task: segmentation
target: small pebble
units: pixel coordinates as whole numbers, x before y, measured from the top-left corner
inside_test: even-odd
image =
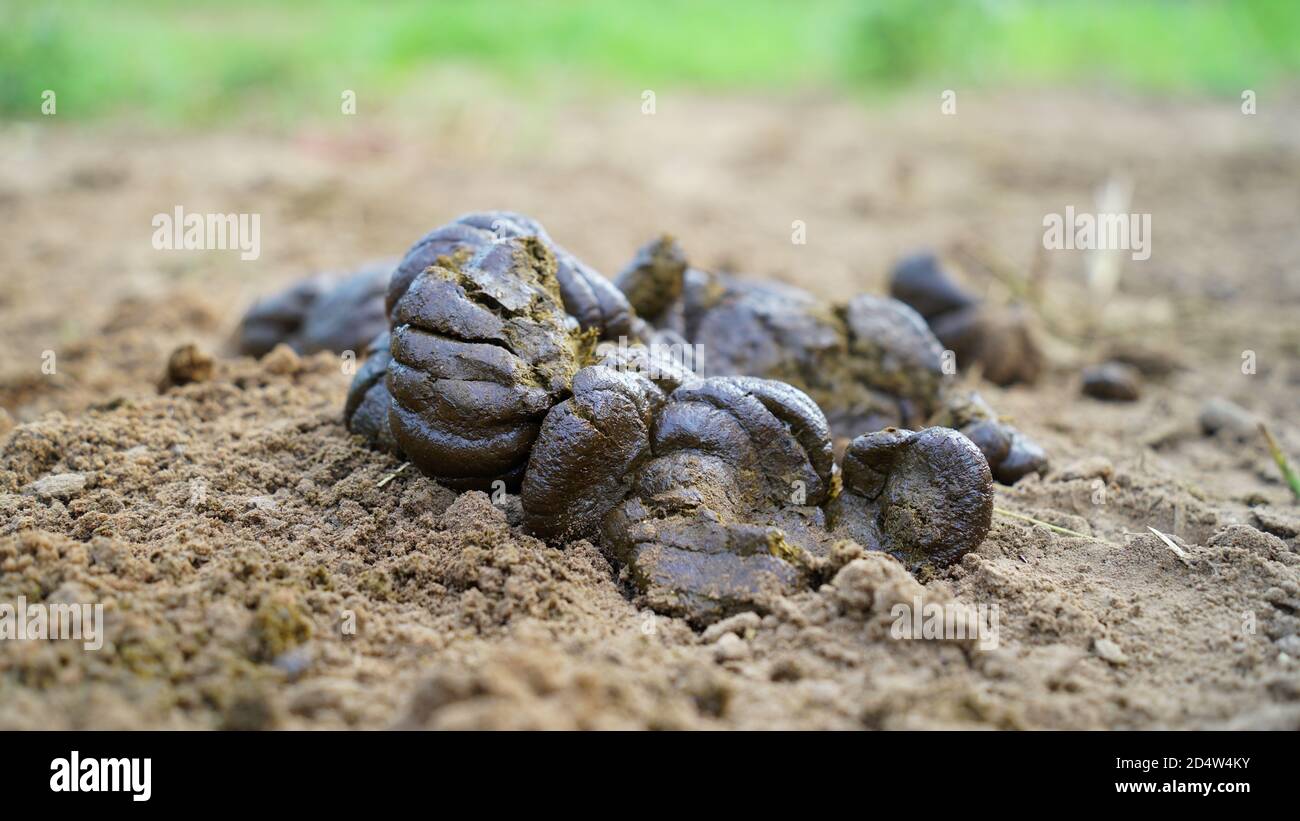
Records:
[[[1222,431],[1232,437],[1242,440],[1250,439],[1258,436],[1259,420],[1254,414],[1237,404],[1221,397],[1212,397],[1204,402],[1199,412],[1199,423],[1203,432],[1208,435],[1214,435]]]
[[[1116,362],[1108,362],[1101,365],[1091,367],[1084,370],[1082,388],[1084,394],[1094,398],[1110,401],[1135,401],[1139,395],[1139,374],[1135,368]]]
[[[87,481],[85,475],[80,473],[63,473],[44,477],[29,484],[24,491],[27,495],[34,495],[43,499],[57,498],[66,500],[81,493],[85,488]]]
[[[170,354],[164,374],[158,385],[159,393],[164,392],[172,387],[211,380],[214,372],[215,363],[213,358],[199,349],[196,345],[190,343],[178,347]]]
[[[292,680],[296,680],[309,669],[314,660],[314,653],[309,645],[300,645],[277,656],[273,662],[274,666],[282,671]]]
[[[714,645],[714,658],[718,663],[743,660],[749,658],[751,654],[749,645],[733,633],[725,633]]]
[[[1094,649],[1097,655],[1104,660],[1117,666],[1126,664],[1128,660],[1126,656],[1118,645],[1111,640],[1102,638],[1094,640]]]

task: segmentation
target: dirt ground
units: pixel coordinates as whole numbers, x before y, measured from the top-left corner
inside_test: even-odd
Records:
[[[0,129],[0,437],[0,600],[102,602],[107,641],[97,653],[76,642],[0,641],[0,728],[464,728],[1300,728],[1300,512],[1254,431],[1203,436],[1196,419],[1205,399],[1224,396],[1266,419],[1285,450],[1300,458],[1295,399],[1300,383],[1300,202],[1300,106],[1262,99],[1258,115],[1242,115],[1236,102],[1159,101],[1095,94],[962,95],[956,116],[941,115],[939,94],[869,106],[837,99],[658,96],[656,115],[641,114],[641,100],[515,102],[466,93],[412,98],[384,113],[290,131],[247,125],[216,133],[176,134],[113,126],[8,125]],[[888,557],[841,548],[829,583],[701,632],[641,609],[594,545],[548,546],[520,532],[518,500],[450,492],[409,469],[382,485],[398,464],[350,439],[339,420],[348,379],[337,356],[233,358],[227,345],[241,312],[255,298],[306,274],[399,255],[424,231],[468,210],[516,209],[540,219],[556,239],[609,275],[657,231],[674,232],[696,264],[793,282],[831,299],[881,290],[896,256],[929,245],[964,261],[966,281],[993,301],[1027,279],[1051,368],[1037,386],[980,390],[1051,452],[1053,471],[998,491],[999,507],[1092,535],[1072,538],[1000,513],[985,544],[924,586]],[[1153,214],[1153,256],[1124,263],[1117,290],[1103,303],[1085,281],[1086,253],[1041,250],[1044,214],[1093,207],[1095,189],[1112,176],[1133,182],[1132,210]],[[235,251],[154,251],[151,217],[175,209],[262,214],[261,258],[244,263]],[[914,600],[998,606],[999,644],[891,639],[891,605]],[[1079,395],[1079,367],[1119,354],[1144,365],[1140,401],[1108,404]],[[212,380],[157,392],[168,353],[188,341],[218,356]],[[77,473],[85,484],[42,494],[39,479]],[[795,220],[806,226],[806,245],[790,241]],[[1182,556],[1147,528],[1171,534]]]

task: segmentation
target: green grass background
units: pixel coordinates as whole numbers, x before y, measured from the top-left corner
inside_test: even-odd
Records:
[[[396,95],[440,64],[470,65],[517,87],[556,81],[575,89],[687,87],[728,90],[833,89],[872,94],[931,82],[956,89],[972,86],[1108,85],[1152,92],[1231,94],[1292,82],[1300,75],[1300,0],[803,0],[607,0],[393,0],[387,2],[208,0],[53,0],[0,0],[0,118],[38,118],[42,90],[57,91],[59,116],[83,119],[120,113],[178,122],[205,122],[253,110],[294,116],[326,104],[336,110],[341,89],[354,88],[366,101]]]

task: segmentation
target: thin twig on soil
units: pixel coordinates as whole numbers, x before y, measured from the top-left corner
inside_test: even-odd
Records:
[[[1296,500],[1300,500],[1300,478],[1290,465],[1285,455],[1264,422],[1259,422],[1259,429],[1278,468]]]
[[[1085,539],[1114,547],[1114,544],[1087,534],[1052,524],[1035,518],[998,507],[994,507],[994,512],[1006,516],[1045,527],[1052,531],[1072,537]]]
[[[1148,525],[1148,529],[1154,534],[1186,565],[1190,565],[1188,554],[1181,548],[1167,535],[1152,526]]]
[[[410,466],[410,462],[405,462],[396,469],[396,470],[382,478],[376,485],[377,488],[382,488],[393,480]]]

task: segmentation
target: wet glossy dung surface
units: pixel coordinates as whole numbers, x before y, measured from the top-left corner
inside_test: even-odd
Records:
[[[498,479],[517,487],[544,415],[570,391],[572,379],[594,342],[562,308],[554,254],[537,238],[499,240],[484,246],[462,265],[445,260],[415,276],[393,307],[392,357],[387,367],[387,387],[392,396],[388,420],[398,447],[422,471],[452,486],[489,488]]]
[[[1119,362],[1108,362],[1085,369],[1082,374],[1082,391],[1084,395],[1100,400],[1127,402],[1135,401],[1140,395],[1140,375],[1136,368]]]
[[[260,357],[280,343],[287,344],[299,354],[309,354],[325,350],[337,352],[352,351],[359,355],[376,335],[388,329],[387,316],[383,308],[383,297],[394,265],[390,260],[367,264],[353,273],[341,277],[324,275],[308,278],[279,293],[258,301],[245,315],[241,322],[236,343],[240,353]]]
[[[951,563],[984,541],[992,522],[993,502],[992,473],[979,448],[961,433],[948,428],[933,427],[916,432],[891,428],[856,438],[844,455],[844,492],[832,509],[835,534],[887,551],[915,571],[924,565],[941,567]]]
[[[980,301],[961,287],[942,267],[937,256],[928,251],[904,257],[891,272],[890,295],[918,310],[945,349],[953,351],[960,367],[979,366],[985,379],[999,385],[1008,385],[1020,382],[1033,383],[1043,368],[1043,357],[1029,327],[1027,316],[1017,307],[998,308]]]
[[[954,391],[949,396],[942,411],[933,420],[934,424],[959,430],[975,443],[984,454],[997,481],[1009,485],[1032,473],[1044,474],[1049,468],[1049,460],[1044,450],[1028,436],[1000,418],[978,393],[971,391]]]
[[[954,403],[946,393],[940,345],[919,313],[898,300],[864,295],[833,306],[791,286],[747,281],[690,268],[679,244],[664,236],[641,248],[612,285],[554,243],[534,221],[505,211],[469,215],[425,235],[398,265],[385,292],[390,330],[371,341],[344,406],[348,428],[451,487],[490,489],[497,480],[519,491],[526,530],[557,544],[585,538],[599,543],[650,607],[702,625],[816,582],[818,563],[838,538],[889,552],[913,569],[946,566],[979,544],[988,531],[992,507],[992,463],[1006,475],[1042,466],[1033,447],[975,397]],[[832,431],[855,434],[840,468],[833,456]],[[963,432],[943,428],[905,429],[946,413]],[[681,362],[682,346],[697,348],[704,356]]]

